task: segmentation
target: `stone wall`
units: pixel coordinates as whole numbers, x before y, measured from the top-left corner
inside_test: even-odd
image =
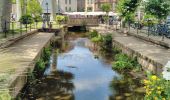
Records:
[[[151,71],[156,74],[160,74],[162,71],[162,67],[160,66],[164,66],[163,65],[151,59],[150,59],[146,56],[141,55],[140,53],[134,50],[129,48],[124,45],[123,45],[118,42],[114,40],[113,41],[113,46],[120,48],[122,51],[124,53],[131,57],[137,57],[137,59],[139,63],[140,65],[141,63],[142,68],[146,71]]]

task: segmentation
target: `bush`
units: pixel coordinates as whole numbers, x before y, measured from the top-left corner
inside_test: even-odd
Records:
[[[50,60],[51,52],[51,48],[49,46],[48,48],[44,48],[43,54],[42,58],[44,62],[48,62]]]
[[[33,23],[33,19],[31,15],[24,15],[20,18],[20,22],[23,24],[32,24]]]
[[[98,32],[96,30],[93,30],[93,31],[89,33],[89,38],[99,37],[97,36],[99,35]]]
[[[36,62],[35,67],[37,70],[37,71],[41,71],[40,72],[44,70],[45,68],[45,61],[44,63],[43,59],[40,59]]]
[[[113,35],[109,34],[105,36],[103,36],[103,37],[101,45],[101,51],[105,53],[103,54],[107,54],[110,53],[108,54],[112,53],[112,44],[113,46],[112,41],[112,36]]]
[[[34,19],[35,22],[41,22],[42,21],[42,17],[40,16],[35,16]]]
[[[170,91],[170,82],[168,81],[167,81],[161,77],[158,77],[154,75],[149,75],[147,79],[143,80],[144,85],[145,85],[144,87],[146,92],[145,99],[146,100],[170,100],[170,93],[169,95]]]
[[[117,54],[115,57],[115,62],[113,62],[112,67],[112,68],[116,70],[121,71],[127,69],[125,70],[129,70],[133,68],[133,64],[129,58],[126,54]]]
[[[119,71],[126,70],[136,69],[136,71],[141,70],[141,67],[137,60],[137,57],[132,58],[128,57],[128,55],[120,53],[118,54],[116,54],[115,57],[115,62],[112,63],[112,68]]]
[[[8,90],[6,90],[1,92],[0,93],[0,100],[11,100],[12,99],[10,95]]]

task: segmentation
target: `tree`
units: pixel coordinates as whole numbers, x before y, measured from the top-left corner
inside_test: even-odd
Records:
[[[110,12],[112,8],[111,5],[112,4],[106,3],[101,6],[102,11],[106,12],[106,25],[108,23],[109,17],[109,10]]]
[[[119,14],[121,19],[123,22],[124,23],[128,22],[130,25],[131,20],[132,22],[133,20],[134,17],[133,17],[136,10],[141,0],[119,0],[117,6],[116,5],[116,10]]]
[[[38,0],[30,0],[28,1],[27,2],[27,14],[31,14],[30,15],[32,14],[34,16],[40,16],[42,13],[42,8]]]
[[[149,14],[155,16],[158,20],[159,18],[159,22],[160,21],[164,19],[168,16],[170,9],[170,3],[169,5],[168,1],[162,0],[148,0],[150,1],[146,1],[145,4],[145,10],[146,14]]]

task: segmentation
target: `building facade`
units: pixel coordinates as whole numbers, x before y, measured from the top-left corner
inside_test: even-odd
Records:
[[[95,0],[85,0],[85,12],[94,12],[95,10]]]
[[[77,0],[59,0],[55,1],[57,2],[57,13],[71,12],[77,12]]]
[[[84,12],[85,10],[85,0],[77,0],[77,12]]]
[[[113,13],[115,10],[115,6],[118,0],[95,0],[95,11],[103,11],[99,8],[101,8],[102,4],[106,3],[111,4]]]

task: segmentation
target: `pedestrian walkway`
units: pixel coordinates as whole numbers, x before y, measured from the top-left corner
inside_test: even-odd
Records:
[[[130,32],[128,32],[128,34],[134,36],[138,38],[143,39],[146,41],[154,43],[165,47],[170,48],[170,38],[163,37],[165,38],[162,40],[162,36],[157,36],[150,33],[149,32],[149,37],[147,32],[149,31],[147,29],[143,30],[138,30],[131,28],[130,27]],[[109,28],[107,29],[113,30],[117,30],[115,28],[116,26],[114,25],[107,26],[103,24],[100,24],[101,27],[99,28],[104,27],[102,28],[107,27]],[[118,27],[117,25],[117,27],[118,30],[116,31],[121,33],[120,26]]]
[[[22,89],[24,82],[25,81],[17,83],[18,76],[19,77],[20,77],[19,80],[22,81],[22,79],[20,76],[28,74],[28,68],[33,69],[34,66],[32,65],[35,61],[36,58],[39,54],[43,48],[54,36],[54,34],[52,33],[38,33],[33,35],[32,35],[25,38],[21,40],[20,40],[14,44],[7,48],[1,49],[0,50],[0,79],[1,77],[0,86],[0,91],[4,89],[6,87],[8,87],[12,85],[14,86],[17,84],[18,87],[15,87],[15,91],[13,89],[12,95],[15,95]],[[15,92],[17,93],[15,94],[14,92]],[[15,84],[12,83],[14,82]],[[5,79],[2,79],[3,78]]]
[[[24,38],[24,36],[37,31],[37,29],[32,29],[27,32],[24,32],[21,34],[22,33],[18,33],[14,35],[10,34],[11,35],[8,35],[5,39],[3,35],[5,35],[1,33],[0,36],[0,48],[5,46],[6,45],[11,44],[9,43],[13,42],[11,41],[23,36]]]
[[[90,29],[94,30],[94,29],[99,31],[101,34],[112,33],[113,35],[113,37],[114,41],[115,41],[120,44],[124,46],[124,47],[134,51],[137,54],[143,57],[143,58],[147,58],[149,61],[158,63],[160,65],[162,66],[159,66],[161,70],[162,68],[162,67],[166,65],[169,60],[170,62],[170,49],[168,49],[158,45],[155,45],[155,44],[144,40],[139,38],[134,37],[134,36],[122,34],[113,30],[104,28],[102,27],[93,27]]]

